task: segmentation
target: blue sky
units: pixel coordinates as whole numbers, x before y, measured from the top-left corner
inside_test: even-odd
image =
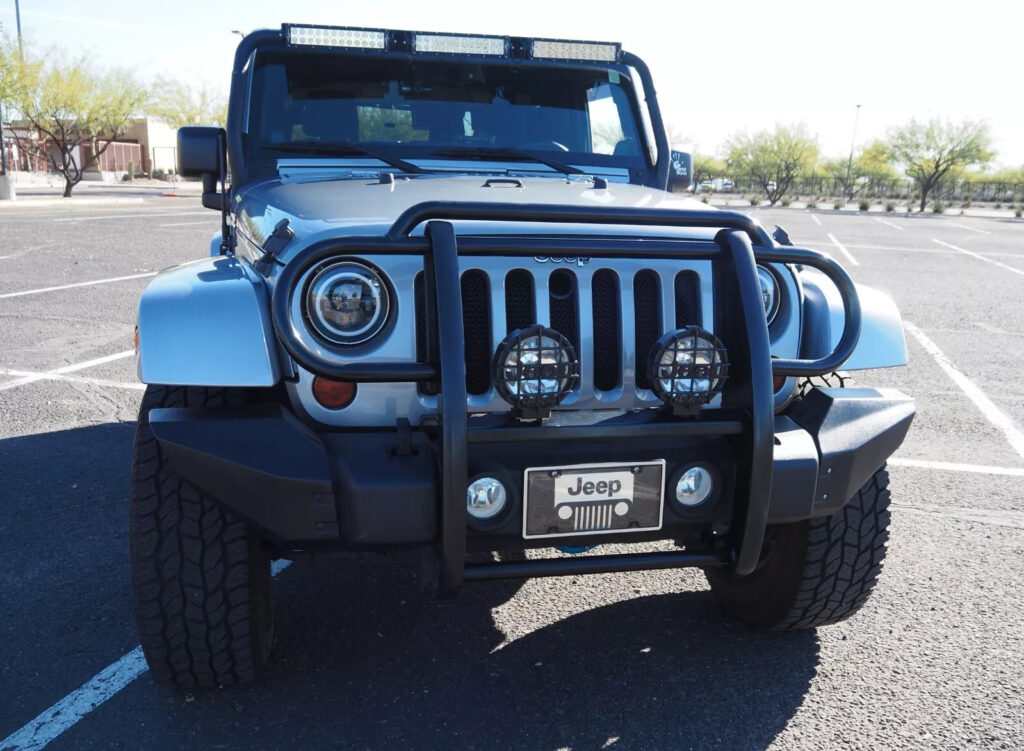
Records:
[[[93,55],[104,65],[131,67],[145,77],[165,73],[226,86],[236,37],[230,31],[279,26],[283,21],[620,41],[649,62],[671,130],[702,151],[717,150],[731,132],[771,127],[775,122],[805,122],[818,139],[824,155],[839,156],[849,153],[856,104],[862,105],[857,133],[858,144],[883,135],[889,126],[934,115],[988,120],[1002,165],[1024,165],[1024,98],[1021,94],[1019,46],[1024,10],[1022,3],[979,0],[972,2],[794,2],[786,0],[711,2],[563,2],[520,0],[508,3],[377,0],[204,2],[181,0],[159,3],[119,0],[88,4],[63,0],[20,0],[24,39],[39,51],[54,48]],[[14,0],[0,0],[0,24],[14,33]]]

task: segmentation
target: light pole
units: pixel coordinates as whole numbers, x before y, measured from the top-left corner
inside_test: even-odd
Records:
[[[851,201],[853,196],[852,183],[851,185],[852,162],[855,147],[857,127],[859,120],[859,115],[861,104],[856,104],[856,110],[855,119],[846,175],[846,182],[847,202]]]

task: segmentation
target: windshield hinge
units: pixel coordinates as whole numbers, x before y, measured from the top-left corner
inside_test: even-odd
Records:
[[[267,238],[262,247],[264,252],[258,262],[262,264],[274,262],[280,264],[281,262],[276,259],[276,255],[281,252],[294,237],[296,233],[289,227],[290,221],[286,218],[279,221],[276,225],[271,235]]]

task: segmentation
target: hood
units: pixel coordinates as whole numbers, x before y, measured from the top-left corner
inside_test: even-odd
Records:
[[[306,180],[302,181],[276,179],[248,186],[234,196],[234,207],[239,231],[260,247],[281,219],[288,219],[296,238],[289,246],[287,255],[314,242],[347,235],[383,236],[405,209],[426,201],[483,202],[527,204],[546,204],[575,207],[600,207],[717,210],[700,202],[643,186],[609,182],[606,188],[595,188],[592,181],[555,178],[489,178],[485,176],[450,177],[418,176],[383,184],[377,179]],[[461,233],[488,234],[536,234],[579,233],[580,225],[543,223],[458,221],[456,225]],[[651,234],[711,238],[715,230],[605,226],[602,234]],[[421,226],[412,234],[422,234]]]

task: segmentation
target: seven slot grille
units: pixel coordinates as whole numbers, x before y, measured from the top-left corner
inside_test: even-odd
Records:
[[[492,358],[499,343],[509,332],[537,323],[548,326],[567,337],[580,357],[580,391],[587,397],[613,393],[627,387],[650,389],[646,365],[649,350],[665,330],[693,325],[704,325],[699,274],[693,270],[639,268],[635,270],[611,268],[586,269],[545,266],[537,269],[515,268],[493,272],[471,267],[461,274],[461,284],[467,391],[471,398],[493,393]],[[415,278],[416,347],[418,360],[426,360],[429,350],[423,273]],[[420,391],[428,395],[437,393],[435,388],[425,384]]]

